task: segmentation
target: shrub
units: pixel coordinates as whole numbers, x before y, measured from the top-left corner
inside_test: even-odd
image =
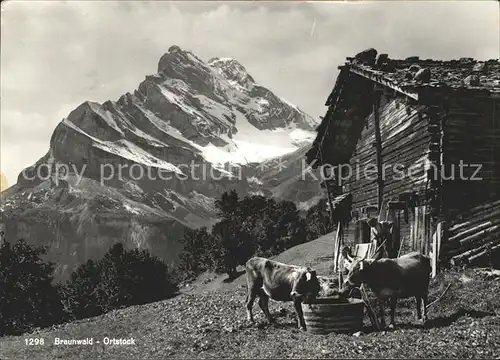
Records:
[[[20,334],[30,330],[35,327],[43,327],[58,323],[65,319],[61,298],[60,286],[53,286],[53,272],[55,267],[53,263],[43,261],[42,256],[46,254],[47,247],[31,246],[21,239],[12,246],[9,242],[4,242],[0,247],[0,335],[7,334]]]
[[[332,221],[328,208],[327,200],[323,198],[317,204],[313,206],[308,210],[306,215],[307,225],[307,233],[308,240],[313,240],[334,230],[335,225]]]
[[[100,280],[100,268],[99,263],[89,260],[86,263],[80,266],[72,273],[70,278],[63,290],[64,294],[63,300],[64,298],[65,309],[72,317],[78,319],[96,316],[104,312],[97,296],[97,291]]]
[[[182,274],[182,280],[190,279],[209,269],[215,269],[215,259],[214,257],[217,252],[217,245],[212,236],[205,227],[203,228],[194,230],[190,229],[186,229],[183,238],[180,240],[183,245],[183,250],[180,254],[179,270]]]
[[[65,287],[64,298],[66,309],[72,317],[78,319],[98,315],[114,309],[157,301],[170,297],[177,291],[177,285],[173,277],[173,272],[159,259],[150,255],[148,251],[136,249],[125,251],[121,242],[112,246],[102,259],[97,261],[89,260],[74,272]]]

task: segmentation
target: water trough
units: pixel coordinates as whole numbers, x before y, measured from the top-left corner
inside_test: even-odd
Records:
[[[302,303],[302,309],[307,329],[307,331],[316,334],[327,334],[332,332],[339,333],[355,333],[362,329],[364,310],[365,305],[363,300],[354,298],[344,298],[335,296],[329,297],[321,297],[314,300],[308,304]]]

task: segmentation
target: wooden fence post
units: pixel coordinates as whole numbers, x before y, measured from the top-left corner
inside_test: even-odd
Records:
[[[340,246],[342,241],[343,235],[343,226],[342,221],[339,221],[337,226],[337,230],[336,237],[334,245],[334,272],[337,272],[339,268],[338,263],[339,263],[340,253]]]
[[[419,235],[419,207],[415,207],[414,209],[415,211],[414,226],[414,230],[413,234],[414,238],[413,240],[412,249],[413,251],[420,250],[419,248],[419,244],[420,245],[418,241]]]
[[[438,223],[436,232],[433,234],[432,239],[431,261],[432,273],[432,278],[435,278],[437,274],[437,258],[438,248],[437,244],[438,242],[438,238],[440,238],[440,224]]]
[[[344,260],[343,260],[340,262],[338,275],[339,285],[339,291],[342,291],[343,283],[343,278],[344,264]]]
[[[432,245],[432,254],[431,258],[432,274],[433,279],[437,274],[437,269],[439,261],[440,254],[441,244],[445,239],[442,238],[445,236],[446,222],[438,222],[436,230],[432,237],[433,242]]]

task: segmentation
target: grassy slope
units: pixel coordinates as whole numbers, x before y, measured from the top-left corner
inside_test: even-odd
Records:
[[[397,328],[393,331],[382,333],[371,333],[358,337],[343,335],[314,335],[298,331],[295,327],[294,315],[290,304],[271,302],[270,308],[277,318],[277,324],[270,326],[266,324],[258,305],[254,304],[254,312],[258,326],[249,326],[245,321],[245,286],[238,280],[233,284],[217,291],[196,291],[191,294],[181,294],[176,298],[150,304],[114,311],[101,316],[76,322],[51,329],[45,329],[37,334],[0,338],[0,359],[40,358],[45,359],[62,358],[66,359],[167,358],[231,358],[329,358],[336,357],[363,358],[370,357],[393,358],[407,358],[411,356],[418,358],[500,358],[500,297],[500,281],[484,279],[478,271],[470,270],[463,274],[443,273],[431,282],[430,297],[431,301],[441,294],[448,284],[452,284],[442,300],[430,309],[428,329],[418,328],[414,319],[414,300],[401,301],[397,310]],[[312,262],[321,263],[323,257],[331,253],[327,236],[295,249],[291,249],[276,258],[281,261],[296,263]],[[56,336],[67,339],[93,337],[95,342],[106,336],[120,338],[135,337],[136,346],[53,346],[53,340]],[[43,337],[47,345],[38,348],[25,346],[24,339],[28,337]]]
[[[277,261],[290,264],[311,266],[317,269],[318,275],[328,275],[333,264],[333,256],[335,232],[333,232],[308,243],[302,244],[287,250],[280,254],[272,258]],[[221,275],[217,276],[212,273],[206,273],[201,276],[194,282],[188,285],[190,286],[183,289],[182,292],[192,294],[207,291],[233,289],[246,285],[246,280],[244,274],[239,277],[230,283],[226,282],[226,275]],[[239,267],[240,274],[245,268]]]

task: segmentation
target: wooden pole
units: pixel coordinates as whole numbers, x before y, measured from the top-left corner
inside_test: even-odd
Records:
[[[414,229],[414,234],[413,232],[414,238],[413,249],[411,249],[415,251],[417,250],[419,245],[418,242],[419,230],[418,232],[419,226],[419,208],[417,207],[415,207]]]
[[[335,242],[334,247],[334,272],[337,272],[339,268],[340,248],[340,244],[342,243],[343,235],[343,225],[341,221],[339,221],[337,226],[337,230]]]
[[[321,166],[325,165],[324,164],[324,160],[322,148],[325,140],[327,137],[329,130],[330,130],[331,122],[329,118],[330,112],[333,107],[330,106],[327,115],[324,117],[329,121],[326,125],[326,128],[320,143],[318,146],[318,151],[320,159]],[[330,216],[333,224],[335,223],[334,210],[333,206],[333,202],[331,198],[330,190],[328,185],[328,181],[326,179],[326,175],[324,180],[327,197],[330,210]],[[325,167],[323,167],[323,175],[325,175],[326,171]],[[344,87],[341,87],[341,92],[343,88]],[[343,72],[340,73],[343,74]],[[337,100],[338,102],[338,97]]]
[[[499,225],[495,225],[489,228],[480,231],[473,235],[471,235],[461,240],[459,240],[460,245],[463,246],[468,246],[473,243],[483,238],[487,235],[494,233],[499,229],[500,229],[500,223]]]
[[[337,247],[339,240],[340,232],[340,228],[339,224],[337,224],[337,228],[336,235],[334,242],[334,251],[333,255],[334,263],[334,270],[333,268],[334,274],[337,270]]]
[[[397,257],[399,258],[401,254],[403,248],[404,242],[406,238],[407,237],[402,237],[401,239],[399,248]]]
[[[427,255],[430,250],[432,245],[431,241],[431,237],[432,233],[429,234],[430,227],[429,229],[428,224],[427,207],[423,205],[423,210],[422,214],[423,218],[423,229],[424,247],[424,251]]]
[[[445,222],[440,222],[437,224],[437,228],[432,238],[433,242],[432,247],[432,279],[437,275],[437,268],[439,263],[441,243],[447,240],[442,238],[446,236],[445,234],[446,224]]]
[[[472,256],[468,259],[468,263],[472,265],[479,262],[483,261],[488,257],[486,256],[490,256],[500,250],[500,244],[497,244],[493,246],[484,250],[477,254]]]
[[[463,239],[478,232],[478,231],[486,229],[494,225],[499,224],[500,224],[500,219],[499,219],[495,221],[488,221],[474,227],[472,227],[461,232],[453,236],[448,239],[449,242],[454,242],[454,241]]]
[[[343,276],[344,264],[344,260],[343,258],[339,265],[339,271],[338,275],[339,283],[339,291],[342,291],[343,283]],[[339,257],[340,259],[340,256]]]
[[[379,107],[380,103],[380,90],[377,89],[375,84],[374,93],[373,111],[374,117],[375,141],[374,145],[376,149],[376,160],[377,170],[378,174],[377,179],[378,203],[379,213],[380,214],[382,210],[383,192],[384,184],[382,170],[382,143],[380,129]]]
[[[328,202],[330,211],[330,217],[333,225],[335,222],[335,220],[333,202],[331,196],[328,182],[326,179],[328,178],[326,175],[326,170],[323,166],[323,175],[325,179],[324,182],[327,195]],[[338,225],[337,229],[337,233],[336,237],[334,241],[334,271],[336,271],[337,267],[336,257],[337,255],[337,244],[339,236],[339,232],[340,228]],[[323,157],[321,148],[322,144],[321,143],[319,152],[320,154],[320,160],[323,165]],[[322,143],[326,135],[325,131],[325,135],[322,140]]]
[[[436,232],[433,234],[432,239],[432,256],[431,260],[432,274],[432,278],[435,278],[437,273],[437,247],[438,237],[440,237],[440,227],[439,223],[438,223]]]
[[[380,326],[378,320],[374,311],[370,303],[368,296],[364,287],[363,283],[360,288],[361,295],[366,307],[369,317],[374,328],[378,331],[380,330]]]
[[[497,120],[496,116],[495,118],[496,99],[492,99],[492,130],[491,134],[495,134],[495,123]],[[496,140],[495,142],[491,142],[492,168],[493,169],[497,169],[495,155],[495,148],[497,144]],[[495,195],[490,189],[490,195],[489,197],[492,201]],[[493,180],[496,176],[495,171],[493,171],[492,178]]]
[[[325,175],[327,175],[326,170],[324,167],[322,168],[323,172],[323,175],[325,179],[324,181],[330,212],[330,217],[333,225],[335,223],[335,219],[333,203],[331,196],[328,180],[325,180],[330,177]],[[339,226],[337,229],[337,233],[336,238],[334,244],[334,271],[336,271],[337,267],[336,259],[337,253],[337,245],[339,234]],[[321,151],[322,144],[326,136],[327,131],[325,131],[325,135],[324,135],[319,149],[320,159],[321,162],[323,166],[323,164],[324,159],[323,158],[322,149]]]
[[[332,222],[333,224],[335,221],[334,210],[332,197],[331,196],[328,180],[325,180],[330,177],[329,176],[327,176],[331,174],[326,174],[326,170],[327,169],[323,168],[323,175],[325,179],[324,181],[328,201],[330,210],[330,214]],[[323,163],[322,154],[321,156],[321,160]]]
[[[500,238],[491,241],[489,240],[484,244],[480,247],[471,249],[460,254],[456,255],[450,260],[452,265],[460,265],[464,263],[467,263],[471,256],[473,256],[480,253],[485,250],[490,248],[495,245],[500,244]]]

